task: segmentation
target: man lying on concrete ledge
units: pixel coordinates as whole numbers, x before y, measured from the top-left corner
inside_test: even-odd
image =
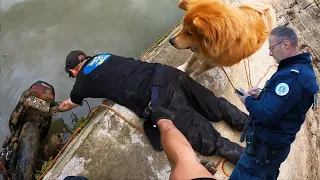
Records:
[[[215,155],[220,156],[226,159],[230,162],[236,164],[243,152],[244,148],[237,144],[230,141],[219,134],[210,122],[218,122],[224,120],[234,129],[240,131],[242,130],[247,119],[247,115],[222,97],[216,97],[214,93],[204,87],[192,79],[185,73],[175,68],[157,63],[149,63],[141,61],[109,54],[100,54],[90,57],[81,51],[71,51],[66,59],[65,71],[72,77],[77,78],[69,98],[51,110],[54,111],[68,111],[82,104],[83,98],[107,98],[134,111],[139,116],[148,119],[153,106],[160,106],[169,109],[174,115],[173,123],[189,141],[193,149],[204,155]],[[160,139],[160,131],[152,122],[147,120],[144,124],[144,129],[151,143],[156,150],[162,150]]]

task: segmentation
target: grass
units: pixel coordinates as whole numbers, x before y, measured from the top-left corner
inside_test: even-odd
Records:
[[[50,165],[52,161],[52,157],[50,157],[48,161],[43,161],[43,166],[42,164],[41,170],[37,170],[34,175],[35,179],[38,179],[45,171],[49,166]],[[90,121],[90,119],[84,117],[80,117],[76,124],[75,125],[74,129],[76,130],[78,128],[84,123],[83,127],[85,127]]]
[[[174,29],[175,28],[181,24],[182,22],[182,20],[181,20],[177,22],[175,26],[166,33],[163,35],[158,36],[156,39],[156,44],[149,49],[145,49],[142,51],[140,52],[142,53],[140,58],[142,59],[140,60],[144,60],[144,58],[147,54],[152,52],[156,47],[157,46],[170,35],[170,34]]]
[[[146,53],[150,53],[155,47],[156,46],[160,44],[164,39],[165,41],[165,38],[171,33],[169,32],[163,35],[159,35],[156,39],[156,44],[152,47],[154,48],[147,49],[143,49],[141,52],[141,56],[145,55]]]
[[[75,125],[74,130],[76,130],[78,128],[84,123],[83,127],[82,128],[86,126],[90,121],[90,119],[84,117],[80,117],[76,124]]]
[[[51,163],[52,161],[52,157],[50,157],[48,161],[43,161],[43,166],[42,164],[41,170],[37,170],[35,174],[34,175],[35,179],[38,179],[45,171]]]
[[[169,32],[161,36],[159,36],[156,38],[156,42],[154,46],[153,46],[149,49],[144,49],[142,52],[142,54],[140,58],[142,58],[147,54],[152,52],[156,47],[157,46],[164,40],[165,40],[166,36],[167,38],[170,33],[171,32]]]
[[[159,36],[156,40],[156,42],[160,42],[159,41],[161,42],[171,33],[169,32],[161,36]]]

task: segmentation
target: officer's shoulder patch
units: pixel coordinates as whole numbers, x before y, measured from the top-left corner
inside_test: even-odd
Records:
[[[94,58],[93,57],[90,61],[86,66],[84,69],[84,74],[86,75],[93,71],[96,68],[109,59],[112,56],[109,54],[98,54],[100,55],[96,55]]]
[[[276,94],[280,96],[284,96],[289,93],[289,88],[288,84],[284,83],[280,83],[276,86],[275,90]]]

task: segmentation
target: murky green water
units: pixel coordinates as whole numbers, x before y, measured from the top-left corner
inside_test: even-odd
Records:
[[[105,52],[126,56],[138,58],[144,50],[152,46],[156,41],[157,37],[167,32],[182,16],[182,11],[178,9],[176,0],[133,0],[0,0],[0,22],[1,26],[0,37],[0,64],[1,68],[0,83],[0,108],[1,112],[0,125],[0,143],[2,143],[4,136],[8,134],[8,120],[15,105],[20,97],[21,93],[37,80],[43,80],[53,85],[56,91],[56,101],[62,101],[68,97],[74,83],[74,79],[69,79],[64,70],[65,57],[71,50],[78,49],[84,50],[89,55]],[[68,132],[64,139],[68,138],[77,118],[81,116],[86,116],[89,108],[85,105],[69,112],[60,113],[55,116],[52,125],[52,132]],[[89,103],[93,108],[101,101],[89,99]]]

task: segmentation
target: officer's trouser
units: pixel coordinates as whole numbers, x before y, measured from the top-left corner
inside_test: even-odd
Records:
[[[258,152],[254,155],[249,155],[245,153],[242,155],[230,177],[229,180],[276,180],[279,174],[279,169],[282,162],[284,162],[288,155],[290,150],[290,146],[281,150],[282,151],[276,151],[275,153],[269,152],[268,157],[268,159],[269,163],[267,164],[260,165],[257,161],[257,157],[259,154],[259,149],[261,149],[262,144],[258,144]]]
[[[185,136],[195,150],[204,155],[215,155],[220,156],[235,164],[239,159],[243,152],[244,148],[237,144],[230,141],[219,134],[210,122],[210,121],[217,122],[224,120],[232,127],[238,130],[242,130],[247,119],[247,115],[223,98],[217,98],[212,92],[193,80],[186,74],[173,68],[165,67],[162,72],[165,76],[165,81],[164,86],[160,89],[158,105],[164,106],[173,112],[175,116],[174,119],[174,124]]]

